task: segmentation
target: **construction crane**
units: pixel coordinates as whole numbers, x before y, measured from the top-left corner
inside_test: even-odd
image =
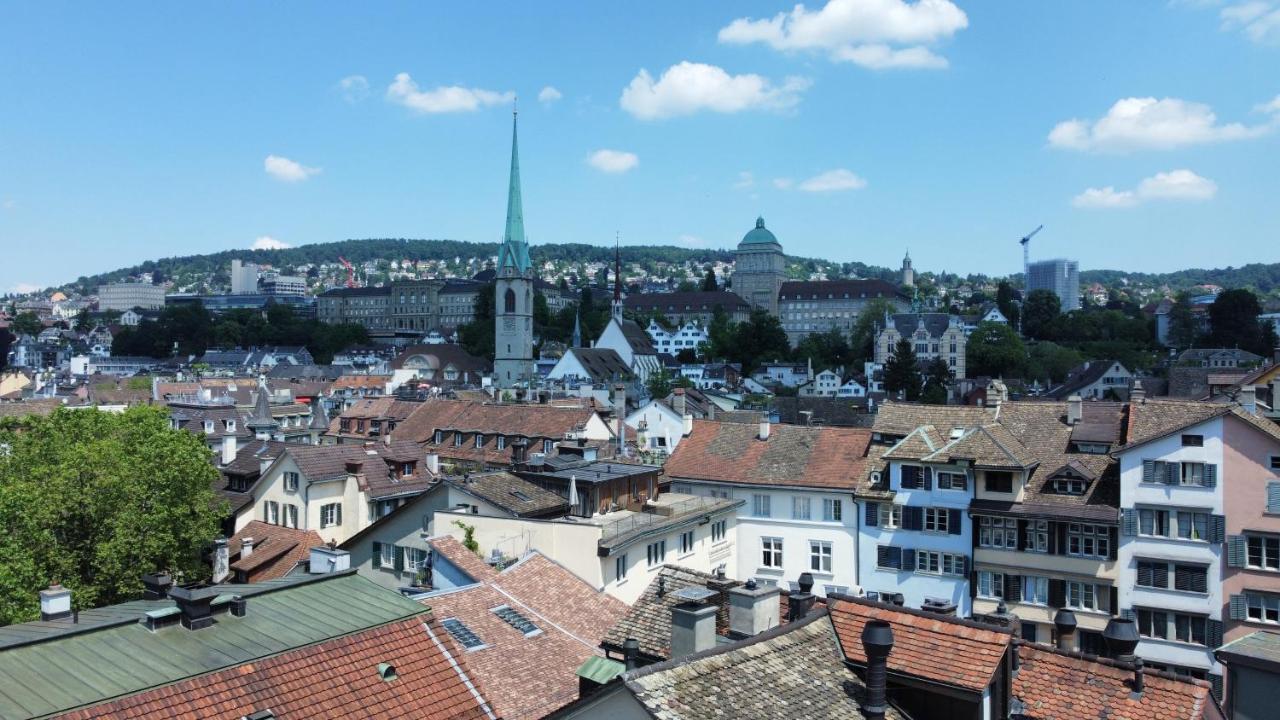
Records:
[[[339,256],[338,258],[340,263],[347,269],[347,279],[345,285],[348,288],[356,288],[355,273],[353,265],[343,257]]]
[[[1028,282],[1029,272],[1029,245],[1031,238],[1041,231],[1044,227],[1042,223],[1035,229],[1021,238],[1019,242],[1023,249],[1024,263],[1024,284]]]

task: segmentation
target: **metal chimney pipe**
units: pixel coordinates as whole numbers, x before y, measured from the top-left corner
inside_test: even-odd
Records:
[[[894,645],[894,637],[890,624],[882,620],[871,620],[864,627],[861,637],[867,660],[865,678],[866,692],[865,701],[861,709],[866,720],[883,720],[887,709],[887,659]]]

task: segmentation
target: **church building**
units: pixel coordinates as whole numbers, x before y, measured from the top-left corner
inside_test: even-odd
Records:
[[[495,347],[494,380],[498,388],[528,387],[535,376],[533,356],[533,329],[532,325],[534,276],[524,229],[518,155],[517,120],[513,112],[513,133],[506,224],[503,243],[500,248],[495,283]]]

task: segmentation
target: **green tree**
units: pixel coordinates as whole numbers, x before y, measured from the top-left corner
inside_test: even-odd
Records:
[[[12,332],[7,328],[0,328],[0,370],[7,368],[8,354],[9,350],[15,338]]]
[[[686,279],[680,282],[677,287],[677,292],[691,292],[696,290],[698,286],[691,280]]]
[[[1002,281],[997,285],[996,306],[1009,322],[1012,327],[1020,327],[1020,310],[1015,295],[1015,291],[1011,284],[1007,281]]]
[[[913,401],[918,400],[922,389],[922,379],[915,354],[910,340],[902,338],[897,343],[884,368],[884,387],[891,396],[901,396],[904,400]]]
[[[791,348],[786,333],[777,317],[761,309],[753,310],[748,322],[742,323],[736,326],[734,347],[729,356],[731,360],[742,363],[743,374],[750,374],[762,362],[776,358],[781,359],[790,356]]]
[[[713,269],[708,268],[702,283],[701,291],[712,292],[719,290],[716,276]]]
[[[1022,331],[1024,336],[1040,340],[1046,340],[1051,339],[1053,324],[1061,313],[1061,305],[1059,297],[1052,291],[1040,289],[1032,291],[1026,296],[1022,308]]]
[[[953,373],[946,360],[940,357],[935,357],[926,365],[923,375],[923,388],[920,398],[921,402],[928,404],[947,404],[948,389],[953,378]]]
[[[1274,332],[1266,333],[1261,329],[1258,319],[1262,309],[1256,294],[1246,289],[1231,289],[1220,293],[1208,309],[1211,328],[1211,341],[1214,346],[1229,348],[1240,348],[1265,356],[1270,354],[1274,345]]]
[[[979,324],[968,340],[966,348],[966,377],[988,376],[997,377],[1017,374],[1026,364],[1026,351],[1022,341],[1008,325],[990,322],[984,322]]]
[[[734,335],[734,329],[727,313],[723,308],[718,305],[713,309],[712,318],[708,325],[708,341],[705,353],[712,359],[728,359],[733,351]]]
[[[1183,349],[1192,347],[1197,341],[1197,329],[1188,292],[1184,291],[1178,294],[1169,313],[1169,324],[1167,340],[1172,347]]]
[[[78,332],[84,333],[93,329],[93,322],[87,307],[77,313],[73,327]]]
[[[458,330],[459,342],[467,352],[473,355],[486,358],[492,362],[495,356],[495,314],[494,297],[496,290],[496,283],[491,282],[479,291],[475,308],[475,319],[470,323],[461,326]]]
[[[664,398],[671,394],[674,385],[670,376],[665,368],[661,368],[656,372],[650,373],[646,382],[646,387],[651,398],[659,399]]]
[[[38,618],[38,592],[54,580],[73,590],[73,603],[81,609],[138,598],[142,573],[166,569],[182,582],[204,579],[209,571],[200,554],[213,541],[228,507],[211,489],[218,476],[201,437],[171,428],[162,409],[135,406],[118,415],[91,410],[58,410],[46,418],[9,419],[0,425],[0,441],[10,448],[0,459],[0,522],[6,530],[0,537],[0,624],[25,621]]]
[[[1085,356],[1077,350],[1050,342],[1044,341],[1032,343],[1028,347],[1027,380],[1039,380],[1045,384],[1053,384],[1065,380],[1070,370],[1084,362]],[[1125,367],[1132,367],[1127,362]]]
[[[873,359],[875,343],[878,332],[884,328],[886,315],[891,315],[897,312],[895,306],[888,300],[882,298],[872,300],[866,304],[858,316],[851,334],[850,351],[850,363],[859,369],[863,363]]]
[[[24,311],[16,315],[11,323],[11,328],[16,334],[25,335],[37,335],[44,329],[42,323],[36,313],[29,311]]]
[[[844,367],[851,364],[852,357],[851,349],[845,336],[837,328],[821,333],[812,333],[801,340],[797,345],[794,354],[796,361],[812,360],[816,369],[839,367]]]

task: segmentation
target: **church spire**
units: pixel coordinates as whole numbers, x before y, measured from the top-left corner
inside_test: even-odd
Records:
[[[580,319],[579,312],[575,306],[575,318],[571,341],[571,347],[576,348],[582,347],[582,341]]]
[[[513,128],[506,222],[503,243],[499,253],[499,271],[508,267],[514,268],[521,275],[531,267],[524,227],[518,151],[518,114],[513,110]]]
[[[621,264],[620,259],[620,234],[616,234],[615,239],[615,277],[614,296],[612,306],[612,316],[620,322],[623,316]]]

